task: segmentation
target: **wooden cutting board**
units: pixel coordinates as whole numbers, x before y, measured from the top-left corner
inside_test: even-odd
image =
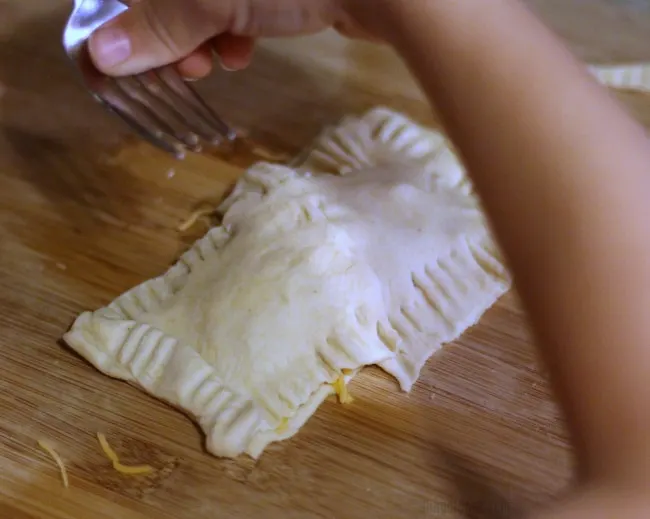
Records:
[[[217,201],[255,156],[243,151],[227,157],[191,156],[181,163],[134,139],[83,90],[64,58],[58,41],[69,2],[0,2],[0,517],[10,519],[57,518],[323,518],[327,517],[508,518],[554,497],[569,482],[571,459],[563,424],[537,363],[523,316],[513,295],[506,296],[470,331],[430,360],[411,394],[400,393],[393,379],[371,368],[350,385],[356,402],[344,407],[329,399],[294,439],[271,446],[256,464],[248,459],[220,460],[205,453],[202,435],[186,417],[130,386],[102,375],[60,343],[60,338],[79,312],[102,306],[133,285],[163,272],[205,228],[179,234],[176,227],[199,203]],[[308,143],[323,126],[382,103],[421,121],[434,124],[427,105],[399,61],[386,49],[346,41],[330,33],[300,40],[264,42],[250,71],[235,74],[219,72],[198,87],[229,121],[246,130],[257,143],[279,152],[293,153]],[[649,60],[650,6],[646,0],[538,0],[535,5],[582,57],[593,62]],[[126,463],[150,463],[156,470],[152,476],[122,476],[110,467],[94,437],[103,431]],[[71,487],[63,490],[54,461],[35,446],[38,439],[47,439],[66,461]],[[639,119],[650,123],[650,102],[640,95],[621,98]]]

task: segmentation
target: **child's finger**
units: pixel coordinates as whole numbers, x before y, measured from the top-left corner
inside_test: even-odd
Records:
[[[352,39],[359,39],[368,41],[374,43],[383,43],[383,41],[367,31],[364,30],[356,24],[346,21],[344,22],[339,22],[334,24],[333,27],[338,33],[345,37]]]
[[[208,16],[206,12],[206,3],[202,0],[142,0],[134,3],[125,11],[95,31],[88,40],[90,55],[98,69],[107,74],[118,76],[130,75],[178,61],[189,54],[194,49],[225,29],[230,17],[229,2],[213,2]]]
[[[193,80],[200,79],[207,76],[212,71],[213,65],[213,55],[211,45],[208,43],[203,45],[186,57],[179,61],[176,65],[177,70],[182,77],[189,80]]]
[[[212,41],[212,45],[214,50],[219,57],[222,68],[233,71],[246,68],[250,63],[254,49],[255,41],[252,37],[238,36],[226,33],[215,37]]]

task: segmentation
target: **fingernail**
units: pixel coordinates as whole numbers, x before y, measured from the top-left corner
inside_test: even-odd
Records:
[[[93,35],[92,44],[93,55],[99,66],[110,67],[117,65],[128,59],[131,54],[131,47],[128,35],[124,30],[118,27],[106,27],[100,29]]]
[[[238,70],[237,68],[233,68],[226,66],[221,58],[219,58],[219,63],[221,67],[224,71],[231,72],[237,71]]]

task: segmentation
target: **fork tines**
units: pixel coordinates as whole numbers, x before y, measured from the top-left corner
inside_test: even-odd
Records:
[[[235,137],[235,132],[228,127],[205,102],[197,92],[181,78],[174,68],[168,66],[138,75],[120,77],[96,76],[97,84],[93,85],[93,90],[98,99],[103,102],[154,144],[166,150],[180,158],[184,157],[186,149],[201,151],[203,142],[213,145],[221,144],[225,141],[232,141]]]

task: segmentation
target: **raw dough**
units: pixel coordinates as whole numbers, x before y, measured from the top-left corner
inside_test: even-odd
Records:
[[[381,279],[386,315],[377,328],[379,336],[396,355],[378,364],[397,379],[403,390],[408,391],[417,379],[424,363],[442,344],[456,339],[484,313],[510,287],[510,277],[503,264],[500,253],[492,239],[470,182],[460,161],[443,135],[417,126],[402,115],[383,109],[376,109],[360,120],[348,119],[323,139],[307,160],[303,168],[342,174],[343,178],[318,176],[315,180],[326,190],[335,192],[335,198],[354,212],[354,216],[345,226],[363,250],[363,255]]]
[[[639,63],[637,64],[605,65],[592,65],[587,68],[597,80],[603,85],[611,88],[649,93],[650,91],[650,64],[646,63]]]
[[[257,458],[268,443],[293,436],[329,394],[343,373],[347,382],[364,365],[377,364],[396,377],[405,391],[416,381],[424,361],[442,344],[456,338],[508,289],[510,281],[461,165],[441,134],[423,129],[398,114],[378,108],[359,119],[346,119],[335,129],[322,135],[299,169],[261,163],[246,172],[220,208],[224,223],[208,232],[164,276],[145,282],[121,296],[106,308],[80,315],[64,339],[103,373],[135,383],[154,396],[181,408],[198,422],[207,435],[207,449],[215,455],[233,457],[245,452]]]

